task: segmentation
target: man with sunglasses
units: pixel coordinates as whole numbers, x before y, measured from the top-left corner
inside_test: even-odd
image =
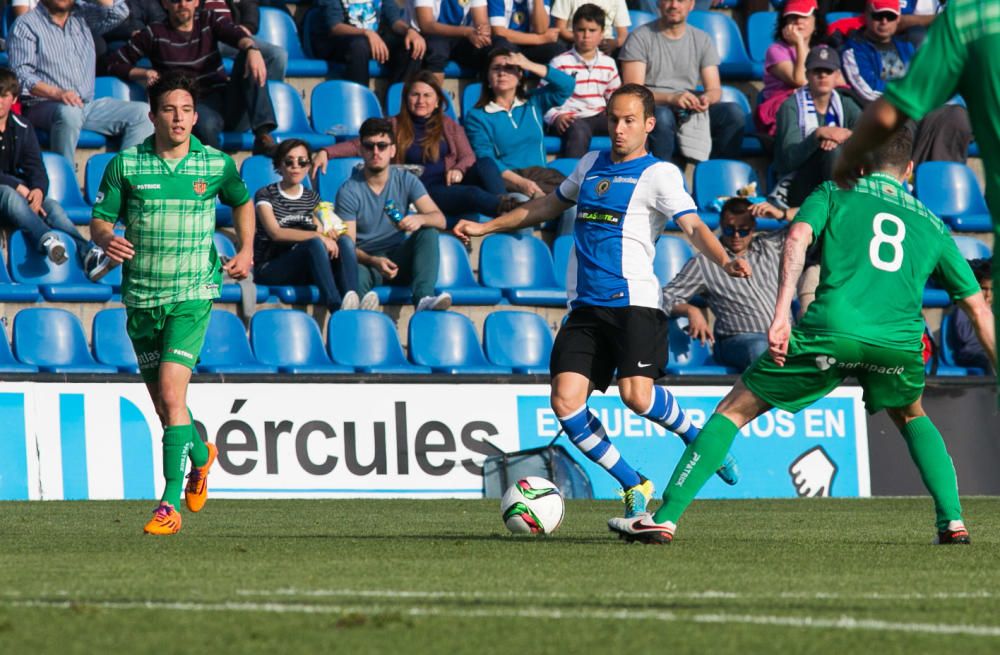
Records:
[[[449,309],[452,297],[446,292],[435,294],[439,259],[438,234],[446,226],[444,216],[415,175],[404,168],[390,165],[397,153],[392,121],[381,118],[369,118],[360,126],[360,143],[363,166],[357,167],[338,191],[335,204],[337,213],[346,223],[349,236],[355,241],[358,266],[358,294],[366,299],[375,286],[386,284],[393,286],[410,285],[415,311]],[[417,213],[408,213],[412,204]]]
[[[720,222],[721,232],[720,241],[730,257],[746,260],[755,274],[747,279],[729,277],[702,252],[690,259],[681,270],[663,289],[663,307],[670,315],[688,317],[690,338],[714,343],[713,356],[717,363],[743,371],[767,349],[767,332],[778,288],[778,271],[786,229],[757,234],[756,220],[750,211],[750,202],[744,198],[731,198],[722,206]],[[714,332],[710,330],[703,310],[689,302],[696,295],[703,297],[715,317]]]

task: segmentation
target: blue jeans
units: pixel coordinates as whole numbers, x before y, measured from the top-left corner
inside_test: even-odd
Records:
[[[506,194],[504,183],[496,163],[492,158],[481,158],[467,171],[461,183],[452,185],[434,184],[426,186],[428,193],[444,214],[451,216],[473,212],[492,217],[497,216],[497,211],[501,196]]]
[[[744,333],[716,338],[713,351],[713,357],[718,364],[739,369],[742,372],[760,356],[768,351],[768,342],[766,333]]]
[[[358,266],[354,241],[344,234],[337,241],[339,252],[337,257],[331,260],[324,244],[318,237],[297,243],[285,252],[272,259],[258,265],[255,271],[255,282],[262,284],[283,285],[296,285],[315,284],[320,290],[321,302],[331,310],[339,309],[344,293],[358,290]]]
[[[65,156],[72,164],[82,128],[90,130],[108,137],[120,138],[120,150],[140,143],[153,133],[153,126],[148,116],[150,110],[149,105],[143,102],[124,101],[113,98],[101,98],[85,104],[82,108],[51,101],[34,104],[25,109],[25,115],[37,128],[48,130],[50,138],[50,150]]]
[[[54,200],[47,198],[43,199],[42,207],[46,215],[35,214],[25,199],[11,186],[0,186],[0,217],[5,217],[16,228],[26,233],[29,244],[33,245],[39,252],[43,252],[42,243],[55,230],[65,233],[75,242],[78,254],[81,260],[95,245],[83,237],[66,214],[62,207]]]
[[[744,114],[737,103],[719,102],[710,106],[709,111],[710,130],[712,142],[710,158],[738,159],[740,155],[744,125]],[[656,124],[649,137],[650,143],[650,152],[656,157],[668,162],[673,158],[676,142],[677,123],[673,108],[659,104],[655,109]]]
[[[264,60],[266,68],[267,80],[272,81],[281,81],[285,79],[288,60],[288,53],[283,47],[263,41],[254,36],[254,41]],[[227,44],[222,43],[218,45],[221,56],[235,59],[239,53],[238,49]]]

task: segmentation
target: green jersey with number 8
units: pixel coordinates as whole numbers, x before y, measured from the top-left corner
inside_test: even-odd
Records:
[[[932,275],[955,301],[979,292],[979,285],[944,224],[903,188],[896,179],[886,174],[876,173],[863,177],[851,191],[840,190],[832,181],[822,184],[805,200],[794,220],[812,226],[815,240],[823,237],[821,275],[815,298],[798,327],[805,332],[848,337],[866,343],[904,350],[920,350],[924,324],[921,312],[924,285]]]

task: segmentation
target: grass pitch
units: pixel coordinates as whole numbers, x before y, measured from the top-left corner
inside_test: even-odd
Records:
[[[548,538],[514,537],[502,526],[496,501],[366,500],[211,501],[200,515],[185,514],[183,532],[163,539],[140,534],[152,504],[128,502],[0,503],[0,653],[408,653],[844,653],[1000,653],[1000,504],[996,498],[965,499],[973,546],[931,547],[933,515],[929,499],[749,501],[700,501],[691,507],[671,547],[626,545],[606,531],[605,521],[621,507],[610,502],[570,501],[560,532]]]

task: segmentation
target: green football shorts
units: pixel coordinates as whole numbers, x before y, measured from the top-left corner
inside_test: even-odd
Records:
[[[869,413],[874,413],[882,409],[904,407],[918,400],[923,392],[925,371],[921,351],[907,351],[868,344],[849,338],[809,333],[793,329],[785,365],[779,368],[767,353],[757,359],[742,376],[743,383],[755,394],[775,407],[794,413],[802,410],[828,394],[848,376],[855,376],[864,390],[864,402]]]
[[[150,308],[126,308],[127,320],[126,329],[136,354],[141,374],[145,382],[157,382],[160,362],[175,362],[193,369],[197,362],[209,323],[212,306],[212,300],[189,300]]]

